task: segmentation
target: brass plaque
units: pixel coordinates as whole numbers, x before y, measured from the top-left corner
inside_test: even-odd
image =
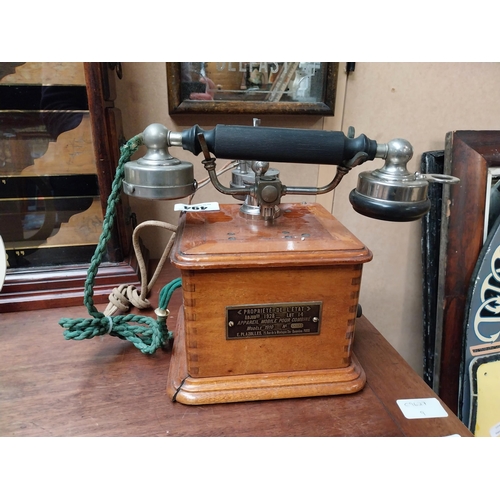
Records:
[[[226,339],[237,339],[308,335],[318,335],[321,322],[321,312],[322,302],[306,302],[304,303],[291,303],[244,305],[226,307]]]

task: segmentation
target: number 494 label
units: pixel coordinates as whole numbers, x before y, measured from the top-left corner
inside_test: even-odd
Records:
[[[195,212],[218,211],[220,210],[219,204],[216,202],[209,202],[205,203],[201,203],[192,205],[178,203],[174,205],[174,211]]]
[[[447,417],[448,415],[446,411],[441,404],[436,398],[422,398],[418,399],[402,399],[396,401],[404,415],[408,419],[413,419],[436,418]]]

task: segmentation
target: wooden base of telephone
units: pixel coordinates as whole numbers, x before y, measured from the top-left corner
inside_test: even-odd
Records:
[[[191,405],[344,394],[357,392],[363,388],[366,380],[364,372],[352,352],[363,262],[371,261],[372,253],[328,212],[318,204],[289,204],[282,206],[282,215],[271,223],[245,218],[239,211],[239,205],[222,205],[219,212],[195,213],[189,212],[182,215],[172,261],[181,270],[183,303],[175,333],[173,350],[167,385],[167,393],[172,400]]]

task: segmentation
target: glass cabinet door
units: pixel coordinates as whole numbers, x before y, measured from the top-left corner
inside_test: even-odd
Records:
[[[99,238],[102,216],[85,81],[82,63],[0,63],[0,230],[6,249],[8,270],[35,267],[89,262]]]
[[[111,88],[104,75],[109,76],[107,63],[67,63],[21,62],[17,63],[0,63],[0,234],[4,242],[7,264],[6,282],[0,296],[0,311],[11,310],[4,303],[19,302],[21,294],[33,299],[28,308],[46,307],[46,302],[35,306],[37,292],[30,290],[43,287],[50,303],[50,290],[60,298],[66,294],[66,305],[79,304],[83,289],[83,279],[101,234],[105,204],[109,194],[119,148],[119,131],[109,135],[109,130],[117,128],[117,112],[112,105],[113,96],[104,94]],[[120,206],[121,213],[113,237],[105,263],[112,264],[118,281],[123,268],[119,266],[129,253],[128,243],[120,244],[120,238],[125,241],[123,227],[130,223],[130,213],[125,221],[124,207]],[[102,294],[97,293],[96,302],[109,293],[110,286],[105,286]],[[125,273],[128,280],[134,274],[127,263]],[[101,157],[102,151],[112,151],[108,158]],[[106,127],[102,123],[110,119],[113,123]],[[95,79],[89,87],[89,78]]]

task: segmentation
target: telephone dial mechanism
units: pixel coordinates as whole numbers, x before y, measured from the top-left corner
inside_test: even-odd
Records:
[[[411,221],[421,218],[429,211],[428,182],[451,183],[459,182],[457,178],[445,175],[410,173],[406,166],[413,154],[412,145],[405,139],[395,139],[381,145],[363,135],[354,138],[354,129],[350,127],[347,137],[343,132],[260,127],[260,121],[254,118],[254,126],[218,125],[208,132],[197,125],[181,132],[170,131],[161,124],[152,124],[143,131],[143,142],[148,151],[142,158],[126,163],[123,189],[126,194],[149,199],[177,199],[193,195],[197,188],[192,163],[175,159],[168,151],[168,147],[180,147],[196,155],[203,154],[203,163],[212,183],[217,190],[244,202],[240,211],[248,217],[259,217],[269,221],[281,216],[280,204],[284,195],[317,195],[331,192],[352,168],[377,158],[385,159],[385,165],[379,169],[360,173],[357,186],[350,194],[349,199],[355,211],[371,218],[392,221]],[[337,165],[337,172],[330,183],[322,187],[305,187],[287,186],[282,183],[277,169],[268,167],[270,162]],[[238,159],[232,175],[232,181],[229,187],[220,184],[216,171],[215,158]]]

